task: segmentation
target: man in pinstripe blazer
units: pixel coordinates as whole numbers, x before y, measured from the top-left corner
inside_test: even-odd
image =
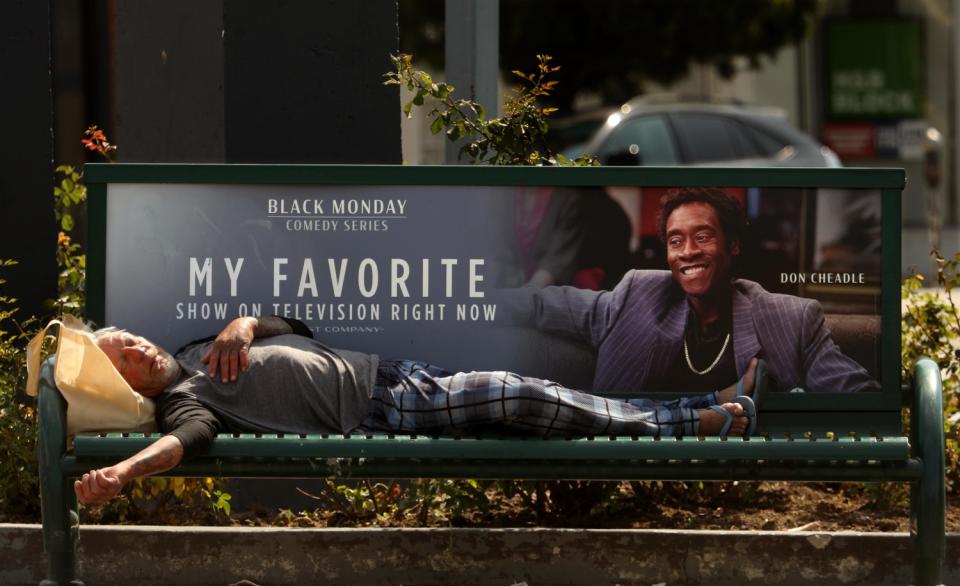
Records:
[[[612,291],[599,292],[565,287],[553,287],[507,295],[507,308],[514,317],[533,322],[542,330],[572,336],[590,344],[598,353],[593,391],[678,390],[701,391],[725,387],[744,375],[753,357],[766,359],[770,389],[783,391],[799,388],[809,392],[843,392],[880,390],[865,369],[840,351],[825,326],[822,310],[818,301],[768,292],[755,282],[731,278],[732,259],[740,253],[740,241],[746,224],[741,207],[731,195],[716,189],[682,189],[666,195],[657,226],[666,246],[669,271],[630,271]]]

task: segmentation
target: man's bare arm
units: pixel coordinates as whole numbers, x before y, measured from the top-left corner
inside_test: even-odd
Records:
[[[285,334],[293,333],[293,330],[287,322],[276,316],[256,317],[242,317],[235,319],[228,324],[215,339],[208,352],[200,361],[209,366],[209,373],[211,377],[216,376],[219,369],[222,382],[235,381],[241,372],[248,367],[248,352],[251,344],[255,338],[262,338]]]
[[[178,465],[183,457],[183,447],[179,439],[170,435],[166,435],[136,454],[113,466],[91,471],[75,482],[74,487],[79,501],[86,504],[104,503],[115,497],[129,480],[166,471]]]

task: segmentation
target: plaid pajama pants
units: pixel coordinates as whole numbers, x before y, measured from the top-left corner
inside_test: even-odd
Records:
[[[486,431],[521,433],[527,435],[550,436],[621,435],[673,436],[696,435],[699,431],[699,416],[696,411],[717,404],[716,393],[670,401],[642,399],[623,400],[606,398],[566,388],[551,381],[526,377],[503,371],[455,373],[425,363],[404,360],[400,361],[381,361],[372,395],[371,412],[360,428],[366,430],[453,435]]]

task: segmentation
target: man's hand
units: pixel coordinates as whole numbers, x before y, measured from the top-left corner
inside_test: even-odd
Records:
[[[114,466],[91,471],[83,475],[80,480],[75,481],[74,487],[79,501],[84,504],[96,504],[105,503],[117,496],[125,483]]]
[[[180,463],[183,457],[183,445],[175,436],[165,435],[133,456],[113,466],[90,471],[74,483],[75,492],[80,502],[86,504],[95,504],[104,503],[117,496],[126,482],[132,479],[167,471]]]
[[[277,316],[266,316],[261,318],[247,317],[242,317],[232,320],[215,339],[210,349],[201,361],[209,366],[209,375],[214,378],[219,370],[221,379],[224,383],[237,380],[239,374],[248,368],[248,353],[253,339],[293,333],[293,330],[289,324]]]
[[[201,362],[208,365],[210,377],[215,377],[219,369],[222,382],[236,381],[239,373],[247,369],[248,365],[248,354],[250,346],[255,337],[258,324],[257,318],[251,317],[240,317],[230,322],[215,339],[209,351],[201,358]]]

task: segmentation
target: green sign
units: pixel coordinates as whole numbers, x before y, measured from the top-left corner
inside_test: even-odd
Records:
[[[877,20],[835,21],[827,23],[827,111],[830,118],[897,118],[921,116],[922,92],[921,23],[917,20]]]

